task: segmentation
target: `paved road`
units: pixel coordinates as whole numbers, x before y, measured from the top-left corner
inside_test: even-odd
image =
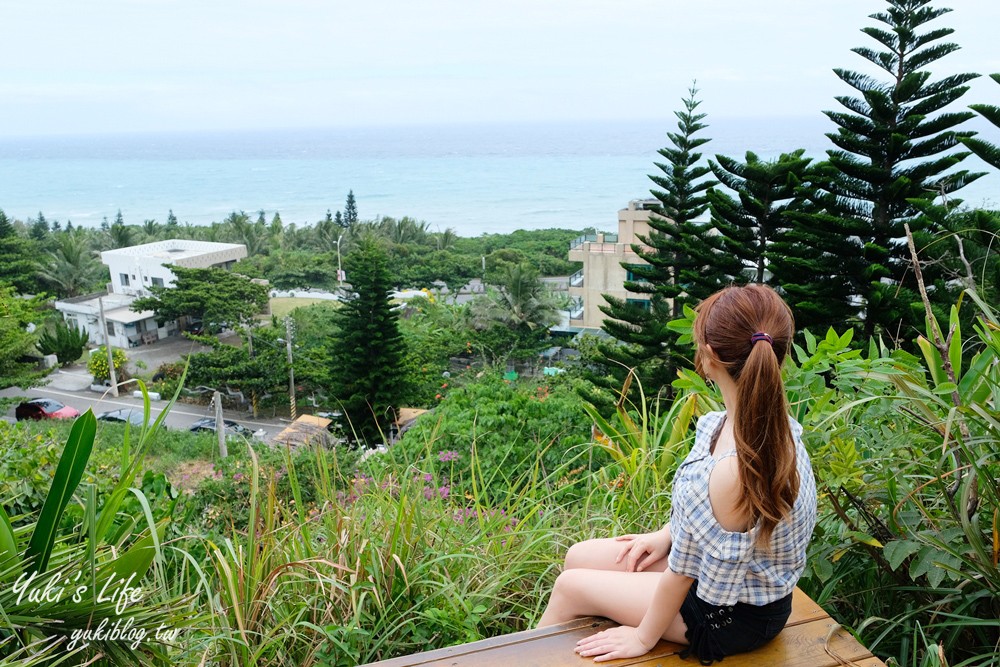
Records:
[[[90,390],[90,375],[56,370],[51,376],[47,385],[26,390],[15,388],[0,390],[0,396],[9,397],[20,396],[53,398],[83,412],[89,407],[96,413],[126,407],[142,408],[142,398],[132,398],[131,390],[116,398],[108,394],[103,396]],[[168,428],[181,430],[186,429],[197,419],[214,415],[214,411],[208,407],[178,402],[164,420]],[[223,412],[225,418],[234,420],[254,430],[261,428],[267,432],[267,439],[273,438],[287,425],[287,421],[272,419],[252,419],[248,412],[227,410]],[[166,400],[151,401],[151,413],[154,419],[166,406]],[[6,413],[7,418],[14,419],[14,405]]]

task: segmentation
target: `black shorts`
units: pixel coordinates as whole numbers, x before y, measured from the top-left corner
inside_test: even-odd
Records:
[[[750,651],[772,639],[783,629],[791,612],[792,594],[763,606],[759,606],[738,602],[734,605],[719,606],[708,603],[697,596],[697,580],[692,585],[682,605],[680,612],[687,627],[686,637],[690,645],[682,651],[680,657],[686,658],[693,653],[703,665],[709,665],[725,656]]]

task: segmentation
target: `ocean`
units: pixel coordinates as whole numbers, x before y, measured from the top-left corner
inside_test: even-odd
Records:
[[[659,149],[668,145],[667,132],[677,131],[673,114],[656,121],[614,121],[544,124],[472,125],[274,130],[250,132],[198,132],[43,137],[0,139],[0,206],[10,218],[25,220],[43,213],[47,219],[93,227],[121,212],[126,223],[138,224],[150,218],[164,223],[171,209],[181,223],[200,225],[222,220],[233,211],[265,212],[268,220],[278,211],[284,223],[312,224],[342,207],[349,189],[355,193],[360,219],[409,216],[427,223],[432,232],[450,228],[463,237],[520,229],[558,228],[616,230],[617,211],[632,199],[648,197]],[[833,146],[823,134],[832,130],[832,123],[819,114],[806,118],[708,118],[709,127],[699,135],[713,139],[700,150],[709,157],[719,154],[741,158],[748,149],[765,158],[800,148],[816,158]],[[1000,177],[993,172],[963,191],[963,199],[975,205],[994,203]],[[988,171],[981,163],[969,161],[970,168]]]

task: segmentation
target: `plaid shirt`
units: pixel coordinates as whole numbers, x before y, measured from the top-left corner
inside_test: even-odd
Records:
[[[698,597],[711,604],[723,606],[742,602],[760,606],[779,599],[792,592],[805,567],[806,551],[816,520],[817,499],[815,483],[808,454],[801,441],[802,426],[789,417],[796,450],[799,491],[790,516],[775,526],[770,550],[754,547],[757,526],[746,532],[729,532],[720,526],[714,515],[709,498],[709,479],[716,462],[710,451],[712,440],[723,423],[725,412],[712,412],[698,419],[694,446],[676,473],[673,486],[674,495],[670,521],[672,544],[668,560],[669,570],[698,580]]]

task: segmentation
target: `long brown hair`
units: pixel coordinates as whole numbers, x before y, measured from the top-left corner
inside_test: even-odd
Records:
[[[728,287],[714,294],[699,304],[694,325],[694,336],[697,347],[695,358],[697,372],[703,373],[704,345],[708,345],[737,385],[737,403],[733,416],[739,476],[742,490],[737,508],[749,518],[751,525],[759,524],[758,543],[768,545],[776,524],[789,514],[798,494],[799,482],[796,465],[796,453],[788,416],[788,407],[781,376],[781,366],[790,348],[794,332],[794,321],[790,308],[773,289],[758,283],[740,287]],[[753,337],[758,333],[767,334],[771,341],[762,336]]]

